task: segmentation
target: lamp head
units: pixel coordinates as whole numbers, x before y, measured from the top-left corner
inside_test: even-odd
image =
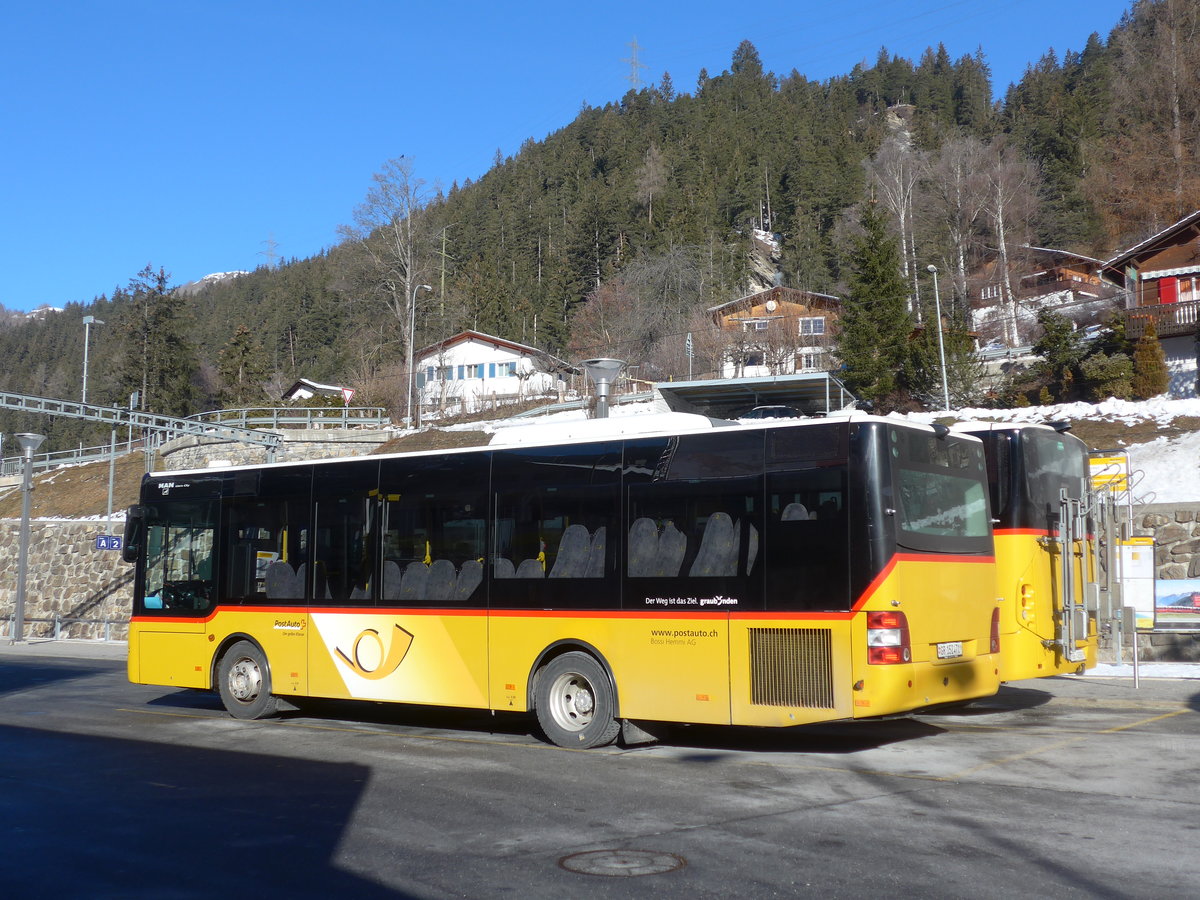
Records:
[[[25,454],[30,455],[38,449],[45,439],[45,435],[33,433],[18,433],[15,436],[21,449]]]
[[[938,269],[934,264],[930,264],[926,267],[929,272],[933,274],[937,274]]]

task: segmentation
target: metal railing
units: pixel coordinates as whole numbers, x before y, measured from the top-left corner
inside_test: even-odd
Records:
[[[109,460],[111,449],[109,444],[99,446],[78,448],[34,454],[32,460],[32,467],[35,471],[55,468],[61,465],[75,465]],[[22,470],[23,456],[14,456],[0,460],[0,477],[9,476],[19,476]],[[141,440],[126,440],[117,442],[115,455],[120,456],[130,452],[142,445]]]
[[[187,417],[191,421],[235,426],[250,429],[311,428],[334,427],[346,428],[355,427],[385,427],[391,424],[391,419],[382,407],[327,407],[323,408],[258,408],[226,409],[203,412]]]
[[[212,436],[229,438],[232,433],[223,429],[260,430],[342,428],[381,428],[391,425],[391,419],[382,407],[331,407],[327,408],[250,408],[207,411],[188,417],[180,422],[194,423],[189,430],[159,432],[156,446],[184,434],[202,432],[207,424],[223,430]],[[39,471],[63,466],[110,460],[110,444],[94,447],[36,453],[32,459],[32,470]],[[6,396],[11,401],[3,405],[43,412],[64,414],[58,407],[68,402],[47,400],[40,404],[33,402],[42,399],[16,395]],[[0,477],[21,475],[24,457],[14,456],[0,459]],[[126,440],[117,443],[115,453],[119,456],[147,446],[145,440],[132,438],[127,434]],[[100,418],[85,414],[89,410],[103,410],[105,414],[113,412],[101,407],[87,407],[80,404],[71,404],[67,414],[82,418]],[[139,424],[136,420],[123,426],[131,429]],[[234,440],[245,436],[234,435]],[[140,414],[149,419],[158,418]]]
[[[62,640],[63,628],[72,624],[95,625],[104,625],[104,642],[110,642],[114,640],[111,635],[114,627],[126,627],[129,623],[128,617],[116,620],[64,617],[57,615],[50,618],[33,618],[25,617],[26,633],[23,637],[26,641],[31,638],[44,640],[52,636],[44,634],[39,635],[31,634],[28,626],[34,623],[53,624],[52,640]],[[0,638],[12,641],[14,633],[13,615],[0,618],[4,626]],[[116,640],[125,641],[124,637]]]

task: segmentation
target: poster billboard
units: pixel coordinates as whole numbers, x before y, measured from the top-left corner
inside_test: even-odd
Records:
[[[1183,579],[1160,579],[1155,586],[1155,606],[1156,626],[1161,629],[1200,629],[1200,578],[1187,578]]]
[[[1154,629],[1156,624],[1155,565],[1154,540],[1149,537],[1135,537],[1120,543],[1122,594],[1125,605],[1134,608],[1137,629]]]

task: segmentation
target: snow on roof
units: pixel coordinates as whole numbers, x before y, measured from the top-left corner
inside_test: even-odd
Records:
[[[632,435],[688,433],[736,425],[732,423],[693,413],[661,412],[639,415],[590,419],[563,420],[549,423],[532,422],[524,425],[505,428],[496,432],[490,446],[507,446],[595,441]]]

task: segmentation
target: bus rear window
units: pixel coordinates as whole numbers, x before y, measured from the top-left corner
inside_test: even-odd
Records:
[[[889,440],[895,489],[895,513],[898,543],[914,549],[944,552],[982,552],[990,548],[990,519],[983,448],[977,441],[890,428]]]

